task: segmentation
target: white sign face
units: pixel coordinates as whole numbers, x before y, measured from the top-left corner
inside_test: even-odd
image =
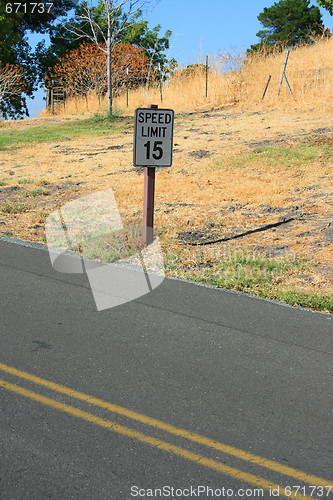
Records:
[[[172,162],[173,129],[174,119],[174,111],[170,109],[161,109],[139,108],[135,110],[134,164],[136,166],[150,166],[154,167],[161,166],[171,166]]]

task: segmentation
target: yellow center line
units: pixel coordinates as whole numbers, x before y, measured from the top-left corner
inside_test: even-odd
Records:
[[[329,481],[268,459],[259,456],[234,447],[186,430],[147,416],[120,406],[56,383],[17,369],[0,362],[0,370],[16,376],[36,384],[96,406],[106,409],[112,412],[177,436],[214,449],[242,460],[253,463],[260,466],[293,478],[305,483],[316,486],[321,486],[325,485],[333,487],[333,481]]]
[[[204,466],[243,482],[251,484],[269,491],[273,488],[279,488],[281,497],[291,498],[290,492],[285,492],[284,487],[266,480],[265,479],[221,463],[177,446],[126,427],[71,406],[57,401],[21,387],[0,379],[0,387],[18,394],[35,401],[66,413],[112,431],[119,434],[136,440],[196,463],[198,465]],[[314,500],[314,497],[309,497],[293,491],[292,498],[305,500]]]

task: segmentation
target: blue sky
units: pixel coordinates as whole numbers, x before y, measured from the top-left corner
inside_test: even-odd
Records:
[[[258,14],[266,7],[272,6],[275,0],[240,0],[234,1],[224,0],[161,0],[148,17],[150,28],[160,24],[162,33],[169,29],[172,31],[168,56],[174,58],[182,65],[198,62],[202,62],[206,54],[213,56],[220,51],[244,50],[257,41],[256,33],[262,28],[257,18]],[[35,100],[29,100],[29,108],[30,116],[35,117],[45,106],[43,99],[43,91],[39,91]],[[325,10],[321,8],[324,24],[332,30],[333,26],[333,19]],[[30,38],[32,44],[41,39],[41,36],[33,35]],[[312,5],[317,5],[315,1],[311,1]]]

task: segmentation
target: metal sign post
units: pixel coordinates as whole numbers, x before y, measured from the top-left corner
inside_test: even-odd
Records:
[[[158,109],[158,105],[151,105],[146,108],[137,108],[135,114],[134,151],[134,158],[133,162],[135,166],[144,166],[144,191],[143,214],[143,238],[146,245],[152,244],[153,240],[154,202],[155,178],[155,166],[166,167],[171,166],[172,162],[172,154],[174,111],[169,109]]]
[[[153,234],[154,212],[154,203],[155,181],[155,167],[144,167],[144,189],[143,212],[143,239],[146,245],[152,244],[153,240]]]

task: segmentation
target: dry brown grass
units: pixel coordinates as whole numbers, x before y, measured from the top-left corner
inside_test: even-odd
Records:
[[[241,108],[251,106],[260,101],[268,76],[272,77],[263,105],[270,108],[275,107],[283,108],[287,104],[297,109],[311,108],[319,105],[326,110],[331,105],[333,98],[333,39],[322,38],[316,41],[313,45],[300,47],[291,51],[286,73],[294,95],[294,101],[290,96],[284,81],[278,98],[277,89],[285,56],[285,52],[275,54],[265,57],[262,53],[252,57],[243,65],[242,70],[225,73],[222,71],[223,63],[222,58],[211,58],[208,88],[208,98],[205,97],[205,72],[199,72],[185,76],[180,71],[167,83],[163,85],[163,102],[161,103],[160,91],[158,87],[147,89],[141,88],[129,92],[129,104],[127,108],[125,92],[115,99],[115,108],[123,114],[132,114],[135,108],[144,106],[150,103],[159,103],[164,107],[169,107],[180,113],[196,110],[217,109],[225,106],[236,105]],[[97,96],[91,95],[86,98],[74,98],[67,101],[65,107],[58,110],[58,114],[78,114],[102,111],[106,109],[106,99],[98,100]],[[44,110],[42,116],[47,115]]]

